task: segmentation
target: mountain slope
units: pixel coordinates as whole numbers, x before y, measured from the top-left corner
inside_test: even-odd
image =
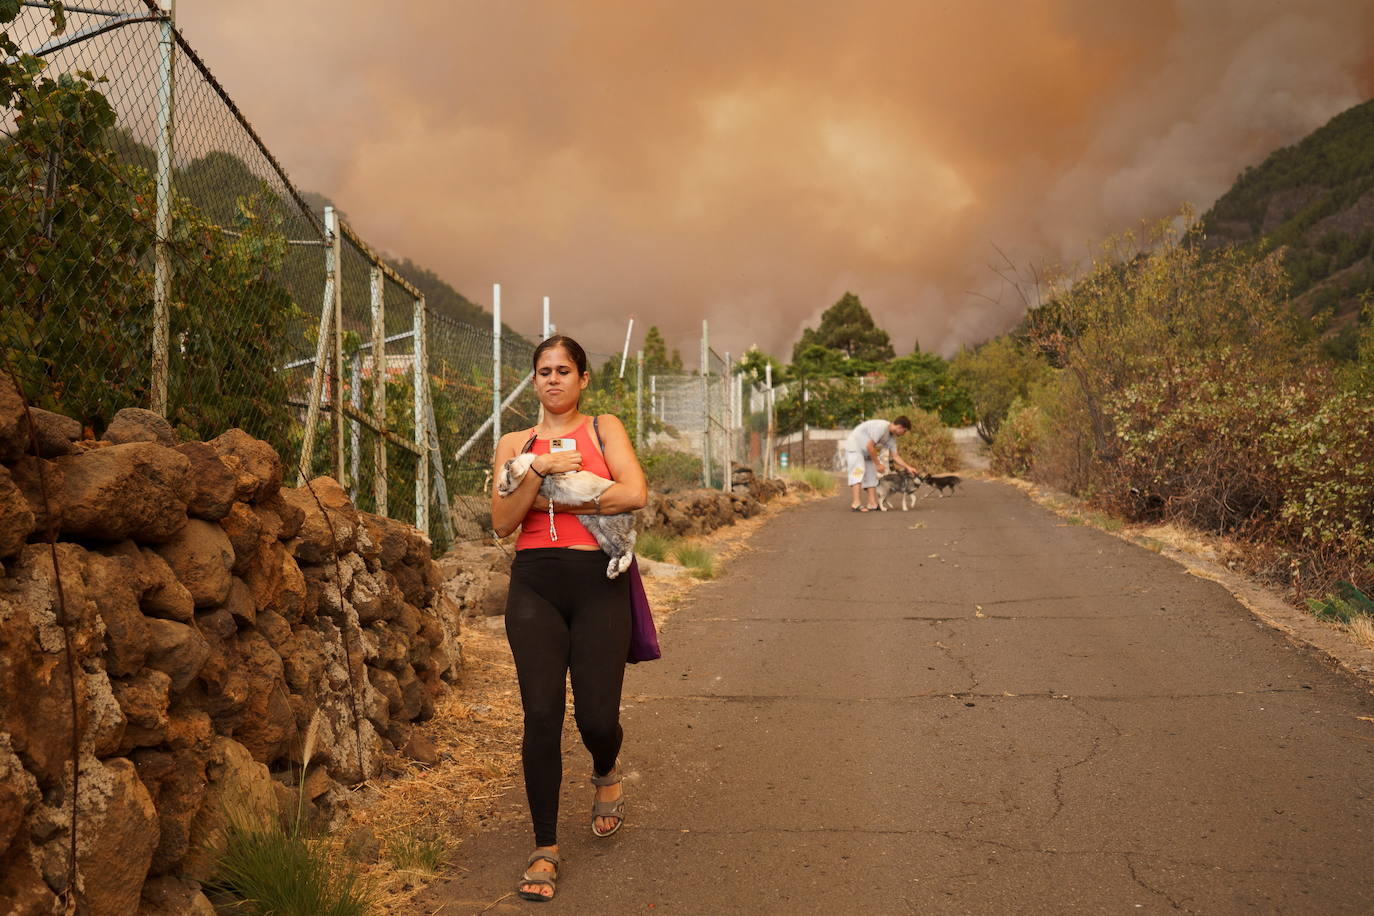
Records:
[[[1260,166],[1248,167],[1202,218],[1209,245],[1243,244],[1264,252],[1281,250],[1293,283],[1292,294],[1301,313],[1322,319],[1336,349],[1342,346],[1336,338],[1349,338],[1359,318],[1361,295],[1374,289],[1374,103],[1374,99],[1345,111],[1296,144],[1272,152]]]

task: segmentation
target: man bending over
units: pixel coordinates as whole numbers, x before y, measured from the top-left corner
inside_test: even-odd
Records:
[[[890,456],[890,462],[912,474],[916,473],[915,469],[902,460],[898,453],[895,438],[903,435],[911,429],[911,421],[905,416],[900,416],[890,422],[883,419],[873,419],[862,422],[852,431],[846,443],[846,459],[848,478],[852,490],[851,511],[877,511],[876,488],[879,476],[877,468],[879,450],[886,450]],[[861,488],[867,491],[867,506],[862,505]]]

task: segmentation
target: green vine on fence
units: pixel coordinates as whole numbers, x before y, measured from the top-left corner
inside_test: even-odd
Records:
[[[155,198],[152,177],[137,162],[151,159],[150,151],[114,145],[119,117],[101,90],[104,78],[85,71],[48,76],[41,60],[21,54],[6,32],[0,40],[0,52],[17,59],[0,69],[0,92],[14,112],[14,130],[0,150],[0,300],[7,304],[0,319],[0,339],[36,404],[79,418],[98,431],[123,406],[146,406],[150,402]],[[285,378],[276,370],[293,350],[290,330],[303,316],[278,276],[287,250],[276,197],[264,187],[238,198],[234,225],[218,226],[185,196],[173,195],[170,243],[173,267],[169,306],[169,417],[184,438],[204,438],[238,425],[281,448],[291,427]],[[18,14],[17,4],[0,5],[0,19],[10,21]]]

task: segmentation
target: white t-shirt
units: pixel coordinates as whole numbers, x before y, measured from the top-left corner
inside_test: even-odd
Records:
[[[884,449],[895,452],[895,441],[890,429],[890,421],[882,419],[873,419],[859,424],[851,433],[847,441],[847,448],[852,451],[867,455],[867,444],[872,443],[877,451],[881,453]]]

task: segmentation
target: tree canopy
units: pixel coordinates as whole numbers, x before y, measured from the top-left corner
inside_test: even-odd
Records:
[[[797,362],[813,345],[836,351],[847,359],[871,362],[882,362],[896,358],[888,333],[877,327],[870,313],[862,304],[858,296],[847,291],[838,301],[823,313],[818,328],[806,328],[793,350],[793,363]]]
[[[682,371],[682,359],[677,349],[673,350],[670,358],[666,342],[659,328],[655,324],[647,330],[643,344],[645,371],[647,375],[664,375]]]

